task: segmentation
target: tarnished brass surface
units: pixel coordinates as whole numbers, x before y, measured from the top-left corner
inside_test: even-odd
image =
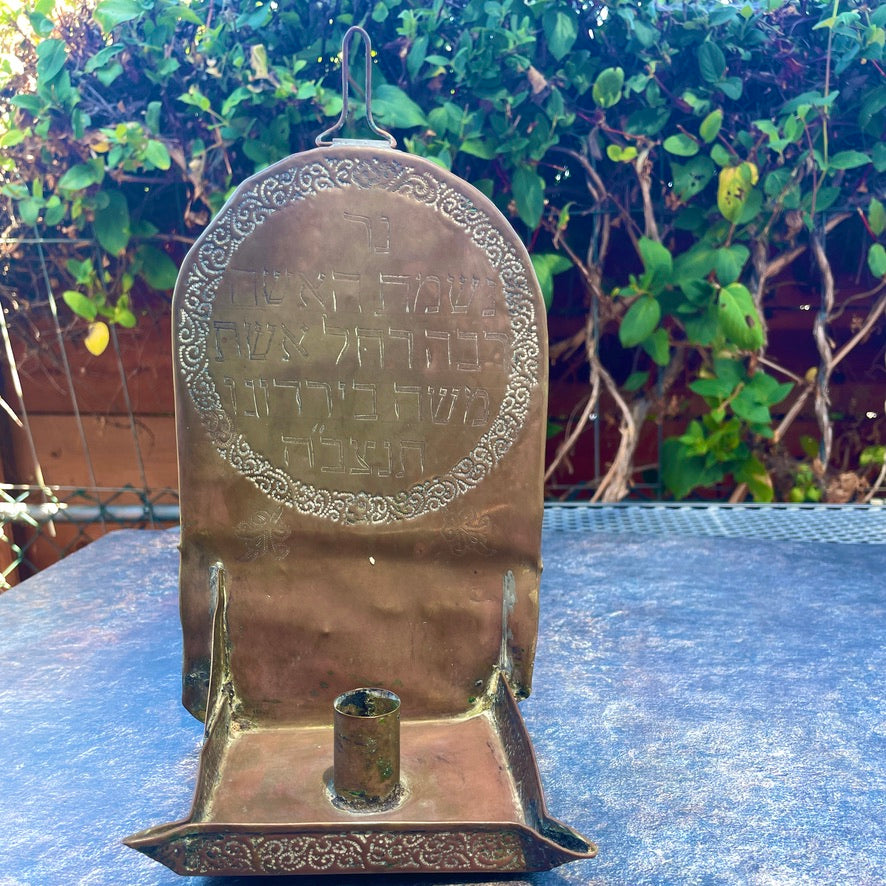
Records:
[[[337,800],[352,809],[364,811],[370,808],[378,809],[396,801],[401,790],[400,775],[400,700],[394,693],[378,688],[363,688],[346,692],[334,701],[333,758],[333,785]]]
[[[547,815],[530,744],[514,699],[504,679],[495,676],[485,706],[469,717],[403,721],[402,734],[404,797],[396,807],[375,813],[352,813],[332,802],[327,787],[333,740],[331,727],[284,727],[229,731],[216,747],[211,737],[202,754],[198,785],[212,785],[204,795],[198,793],[189,819],[153,828],[130,837],[127,843],[184,875],[425,871],[498,872],[547,869],[573,860],[591,857],[596,849],[581,836]]]
[[[547,816],[531,748],[514,699],[529,694],[537,631],[547,374],[545,312],[527,253],[506,220],[482,194],[432,163],[380,146],[336,145],[295,155],[243,183],[191,251],[182,268],[173,303],[182,529],[180,589],[184,647],[183,701],[207,726],[193,810],[186,821],[141,832],[127,842],[183,873],[311,873],[356,870],[537,870],[595,853],[591,843]],[[366,810],[343,805],[333,782],[333,701],[356,686],[383,687],[403,699],[399,789]]]
[[[525,250],[498,211],[470,186],[426,161],[383,148],[332,147],[296,155],[245,183],[186,258],[174,306],[182,523],[181,590],[185,648],[185,703],[196,716],[204,716],[210,650],[211,568],[223,562],[231,595],[231,656],[244,716],[277,721],[327,722],[332,698],[354,686],[382,686],[398,693],[416,717],[467,711],[501,657],[519,695],[528,694],[535,646],[546,402],[545,314]],[[509,602],[503,623],[503,587]]]

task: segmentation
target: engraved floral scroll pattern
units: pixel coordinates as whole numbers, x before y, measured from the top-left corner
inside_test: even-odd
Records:
[[[508,451],[528,418],[532,391],[538,381],[540,352],[533,288],[523,259],[488,214],[433,173],[418,170],[395,155],[381,158],[376,151],[359,152],[334,150],[312,152],[295,166],[289,160],[243,183],[238,192],[238,199],[223,210],[198,243],[196,256],[180,297],[178,320],[178,359],[181,372],[193,402],[221,457],[271,499],[299,512],[344,523],[381,524],[418,517],[439,510],[482,481]],[[444,473],[389,495],[352,493],[317,487],[298,480],[253,450],[242,434],[224,426],[222,402],[209,371],[207,346],[213,302],[226,269],[237,248],[278,209],[331,189],[385,189],[436,211],[460,228],[475,246],[484,251],[499,272],[509,316],[512,350],[507,385],[497,415],[469,454]]]
[[[249,520],[240,522],[237,527],[237,534],[246,549],[240,560],[250,561],[258,559],[266,555],[270,555],[279,560],[286,559],[291,549],[286,543],[291,535],[291,530],[280,524],[284,509],[280,508],[275,512],[259,511]]]
[[[497,552],[489,546],[488,537],[492,524],[492,516],[487,513],[479,513],[473,510],[457,510],[448,513],[441,533],[448,546],[449,554],[458,557],[469,553],[485,556],[492,556]]]
[[[288,873],[313,874],[329,873],[403,871],[488,871],[503,872],[524,870],[526,862],[520,838],[516,833],[502,832],[439,831],[414,833],[396,832],[352,832],[336,835],[309,832],[290,834],[222,834],[202,833],[177,837],[154,848],[149,854],[179,873],[190,875],[209,875],[227,873],[283,874]]]

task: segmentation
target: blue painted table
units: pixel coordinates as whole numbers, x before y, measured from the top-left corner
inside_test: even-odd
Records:
[[[522,707],[537,752],[551,812],[599,843],[599,858],[508,881],[520,884],[611,886],[722,884],[773,886],[886,884],[886,546],[565,531],[546,529],[541,625],[534,694]],[[203,730],[179,705],[180,639],[176,588],[177,532],[116,531],[0,597],[0,886],[75,884],[167,884],[188,882],[118,842],[136,829],[185,815],[190,801]],[[482,878],[401,878],[396,883],[480,883]],[[316,880],[324,884],[369,884],[365,877]],[[197,881],[230,886],[275,879]]]

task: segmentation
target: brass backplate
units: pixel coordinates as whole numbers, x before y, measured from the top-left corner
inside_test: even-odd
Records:
[[[342,145],[297,154],[244,182],[191,250],[181,270],[173,304],[182,533],[180,592],[184,642],[183,701],[208,727],[194,808],[188,820],[137,835],[129,842],[183,873],[305,872],[384,869],[421,870],[515,870],[545,867],[594,853],[592,845],[545,814],[537,772],[514,698],[530,692],[537,628],[547,376],[545,310],[527,253],[503,215],[480,192],[430,162],[383,147]],[[332,701],[359,686],[386,687],[401,698],[403,792],[395,808],[368,814],[336,808],[330,795]]]

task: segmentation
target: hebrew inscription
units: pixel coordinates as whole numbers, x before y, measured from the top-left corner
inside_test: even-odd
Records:
[[[537,384],[539,349],[534,285],[508,226],[482,211],[445,180],[458,181],[444,172],[415,171],[399,155],[374,150],[355,157],[334,150],[311,152],[312,163],[293,158],[244,184],[197,245],[196,259],[177,292],[179,363],[193,402],[222,458],[279,504],[338,521],[380,523],[417,517],[441,507],[482,481],[509,449],[525,421],[533,387]]]

